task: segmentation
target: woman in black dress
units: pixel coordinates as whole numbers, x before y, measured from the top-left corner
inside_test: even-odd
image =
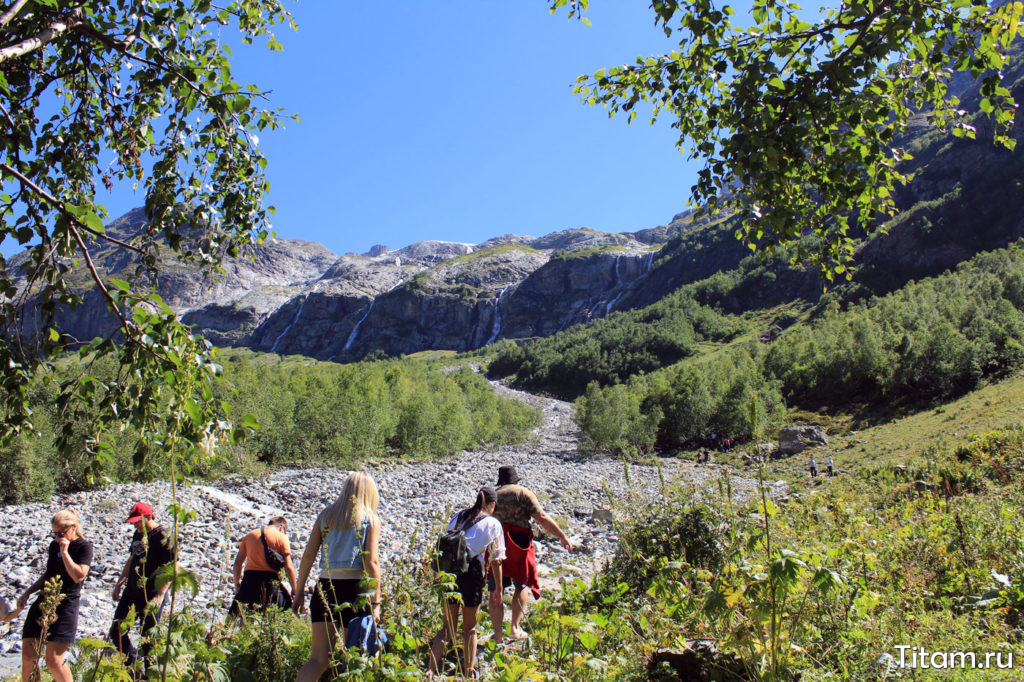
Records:
[[[57,682],[72,682],[71,670],[64,662],[65,655],[76,636],[81,590],[93,559],[93,546],[82,536],[79,518],[73,510],[62,510],[52,518],[53,541],[49,545],[45,573],[18,598],[18,610],[22,610],[31,594],[42,590],[47,581],[55,577],[60,578],[62,598],[56,608],[56,619],[45,628],[45,659],[47,668]],[[24,625],[22,649],[22,681],[27,682],[35,677],[43,638],[42,612],[41,608],[42,594],[29,609]]]

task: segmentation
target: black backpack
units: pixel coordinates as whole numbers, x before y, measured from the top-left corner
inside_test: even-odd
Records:
[[[265,529],[261,527],[260,536],[263,546],[265,559],[268,566],[272,571],[277,572],[286,566],[286,560],[285,556],[275,549],[269,546],[265,536]]]
[[[471,523],[464,523],[454,529],[443,533],[436,543],[437,554],[434,567],[437,572],[446,572],[458,576],[467,572],[470,566],[471,554],[466,543],[465,530],[474,525],[478,519],[474,519]]]

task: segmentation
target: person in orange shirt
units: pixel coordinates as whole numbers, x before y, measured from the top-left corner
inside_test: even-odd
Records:
[[[253,530],[244,537],[240,544],[233,566],[234,581],[238,590],[228,612],[233,616],[241,616],[241,606],[258,607],[264,611],[269,604],[286,609],[290,608],[297,581],[296,571],[292,561],[290,545],[287,535],[287,521],[282,515],[271,520],[267,526]],[[291,594],[282,588],[279,581],[279,571],[285,569],[291,588]]]

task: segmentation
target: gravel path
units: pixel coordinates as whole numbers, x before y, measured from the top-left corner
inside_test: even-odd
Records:
[[[401,562],[420,561],[434,535],[441,516],[471,503],[479,486],[494,483],[498,465],[516,465],[524,484],[536,492],[547,512],[566,523],[577,551],[567,554],[556,541],[537,540],[537,552],[543,587],[554,587],[560,576],[590,576],[614,553],[618,540],[606,512],[609,492],[616,501],[657,497],[663,475],[667,483],[686,482],[699,488],[711,485],[725,473],[723,469],[666,458],[657,466],[630,465],[627,473],[622,461],[580,457],[576,450],[579,435],[570,403],[520,392],[495,383],[496,391],[540,407],[544,419],[528,442],[515,446],[461,454],[446,462],[409,464],[379,463],[367,466],[380,487],[382,524],[381,554],[386,582],[389,568]],[[200,575],[202,589],[193,603],[209,610],[211,617],[221,617],[230,599],[230,568],[239,538],[271,515],[284,514],[289,520],[293,552],[301,554],[310,526],[320,510],[340,493],[347,472],[331,468],[280,470],[264,480],[225,479],[211,484],[186,485],[179,490],[179,497],[198,517],[181,530],[181,564]],[[51,503],[0,507],[0,525],[6,537],[0,550],[0,595],[11,601],[43,571],[52,513],[63,507],[75,508],[83,518],[85,536],[95,544],[95,561],[83,592],[79,636],[103,637],[115,607],[109,596],[124,559],[132,528],[122,522],[133,501],[147,500],[156,508],[158,519],[168,519],[166,509],[172,498],[169,483],[114,485],[98,491],[55,497]],[[13,672],[19,664],[21,616],[5,636],[0,628],[0,674]],[[745,497],[757,484],[749,479],[732,476],[734,494]]]

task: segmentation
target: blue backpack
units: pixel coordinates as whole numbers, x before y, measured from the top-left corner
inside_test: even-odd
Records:
[[[375,622],[372,615],[354,617],[348,624],[345,642],[346,649],[357,648],[365,652],[371,656],[375,656],[386,649],[387,641],[386,633]]]

